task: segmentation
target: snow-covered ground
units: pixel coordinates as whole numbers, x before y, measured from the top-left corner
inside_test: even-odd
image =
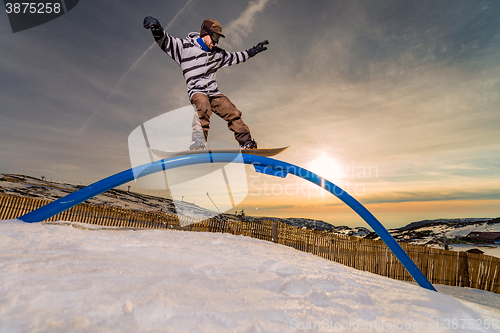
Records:
[[[17,220],[0,221],[0,332],[281,332],[322,331],[387,332],[400,330],[418,332],[500,332],[500,295],[466,288],[438,286],[438,293],[423,289],[413,284],[394,280],[363,272],[287,247],[264,241],[226,234],[183,232],[167,230],[136,230],[93,227],[87,230],[83,224],[26,224]]]
[[[459,252],[462,251],[464,252],[473,249],[478,249],[484,252],[483,254],[495,257],[500,258],[500,246],[496,245],[488,245],[484,244],[480,245],[466,244],[453,244],[450,246],[450,250]]]
[[[493,219],[483,218],[481,219],[451,219],[447,220],[443,219],[428,221],[421,221],[412,223],[402,228],[389,230],[392,236],[399,242],[405,242],[420,245],[424,245],[432,247],[444,248],[443,237],[449,240],[459,240],[463,237],[467,236],[470,232],[500,232],[500,218]],[[500,258],[500,246],[492,244],[465,244],[448,242],[449,249],[453,251],[466,251],[474,248],[482,250],[484,254]]]
[[[451,238],[459,237],[463,237],[467,236],[470,232],[474,231],[475,232],[500,232],[500,223],[493,224],[485,223],[480,223],[482,224],[468,225],[464,226],[450,230],[445,233],[446,237]]]

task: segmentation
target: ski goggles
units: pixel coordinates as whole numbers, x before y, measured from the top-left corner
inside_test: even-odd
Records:
[[[219,42],[220,36],[220,35],[214,32],[210,35],[210,36],[214,44],[217,44]]]
[[[218,43],[221,36],[221,35],[213,31],[209,28],[206,25],[202,24],[202,29],[206,31],[211,38],[211,39],[215,45],[216,44]]]

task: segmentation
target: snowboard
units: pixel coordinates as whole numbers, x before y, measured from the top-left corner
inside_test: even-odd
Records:
[[[162,159],[186,155],[202,154],[221,153],[227,153],[238,154],[238,153],[255,155],[267,157],[274,156],[286,150],[289,146],[278,148],[269,148],[247,149],[212,149],[194,150],[172,151],[165,151],[154,149],[152,151],[155,155]]]

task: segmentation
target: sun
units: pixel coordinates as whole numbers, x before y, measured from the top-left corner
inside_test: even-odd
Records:
[[[315,159],[308,163],[309,170],[337,185],[342,180],[342,175],[341,168],[334,158],[330,157],[323,153],[322,156]]]

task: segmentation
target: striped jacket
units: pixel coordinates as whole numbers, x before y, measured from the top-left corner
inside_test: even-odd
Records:
[[[220,68],[241,63],[246,61],[250,58],[247,51],[239,52],[227,52],[217,47],[213,48],[212,52],[207,52],[201,47],[197,41],[199,34],[195,32],[189,33],[185,39],[174,37],[165,32],[162,37],[154,37],[157,43],[163,51],[169,55],[181,68],[187,85],[187,89],[190,101],[194,94],[199,93],[203,93],[209,96],[213,96],[221,94],[215,79],[216,71]]]

